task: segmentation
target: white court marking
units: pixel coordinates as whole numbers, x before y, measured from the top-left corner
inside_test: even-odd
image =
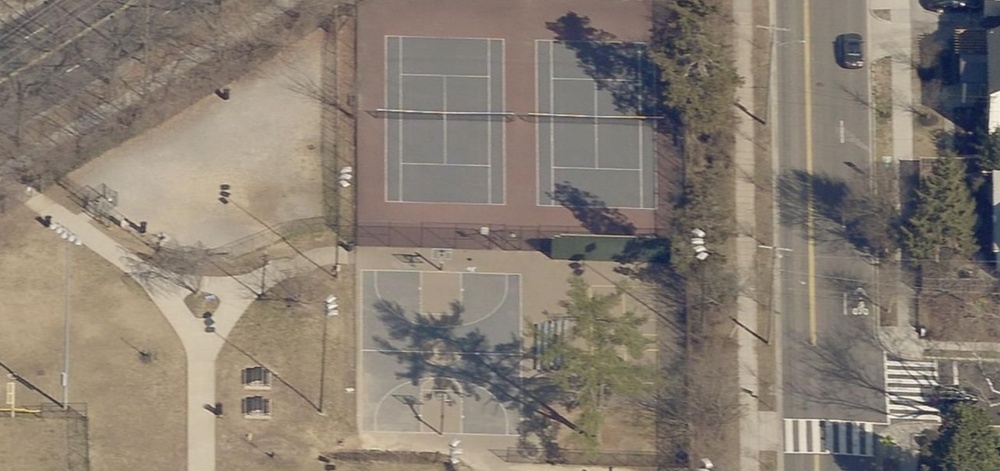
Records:
[[[619,206],[623,209],[652,209],[645,207],[644,182],[647,173],[654,170],[643,168],[645,147],[643,142],[647,131],[645,123],[641,119],[637,121],[638,135],[638,154],[635,168],[607,167],[600,167],[600,154],[599,133],[600,119],[594,118],[594,167],[556,166],[555,140],[556,128],[554,119],[547,123],[549,130],[549,148],[550,166],[549,191],[554,191],[555,174],[557,170],[588,170],[631,171],[638,172],[638,206]],[[549,97],[549,104],[548,113],[555,114],[554,101],[555,81],[590,81],[594,83],[593,108],[593,115],[598,116],[600,83],[605,82],[633,83],[641,84],[642,68],[642,61],[637,57],[637,67],[640,79],[603,79],[599,81],[592,78],[568,77],[559,77],[555,75],[554,48],[558,41],[550,40],[535,40],[535,58],[539,57],[539,43],[548,43],[548,66],[549,72],[547,82]],[[537,63],[535,73],[536,103],[540,103],[538,86],[539,82],[538,72],[539,68]],[[603,41],[601,43],[647,45],[642,42]],[[540,159],[536,159],[536,172],[540,170]],[[536,121],[536,140],[538,135],[538,129],[542,124]],[[536,183],[536,195],[541,192]],[[554,200],[549,206],[557,206]],[[540,144],[535,147],[540,150]]]
[[[464,78],[487,79],[487,113],[493,113],[493,99],[492,80],[494,71],[492,65],[492,47],[495,42],[500,42],[503,53],[501,59],[504,68],[506,66],[505,47],[505,39],[499,38],[451,37],[445,38],[395,35],[385,37],[384,54],[388,60],[389,43],[394,41],[399,45],[398,70],[398,105],[389,109],[402,109],[404,101],[403,77],[436,77],[442,79],[442,111],[448,111],[448,103],[447,84],[448,78]],[[459,41],[466,40],[486,43],[486,65],[487,75],[463,74],[408,73],[403,71],[404,45],[406,39]],[[398,177],[398,200],[388,200],[388,186],[385,192],[385,201],[397,203],[423,203],[423,201],[408,201],[404,194],[404,169],[409,165],[431,166],[436,165],[446,165],[462,167],[487,167],[487,203],[460,202],[451,204],[469,204],[473,205],[486,204],[505,204],[506,162],[501,165],[505,176],[498,202],[493,187],[493,122],[487,121],[487,164],[451,164],[448,159],[448,116],[442,116],[442,136],[443,164],[405,162],[404,150],[404,116],[400,114],[394,118],[398,128],[397,154],[399,159],[397,167]],[[385,167],[385,182],[389,182],[389,165]],[[388,132],[385,132],[385,149],[389,147]],[[386,71],[386,91],[390,83],[387,66]],[[501,100],[504,99],[505,90],[501,90]],[[502,142],[505,157],[506,142]]]

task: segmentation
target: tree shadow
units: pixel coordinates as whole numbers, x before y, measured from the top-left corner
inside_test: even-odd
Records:
[[[919,442],[905,446],[899,444],[889,435],[882,433],[874,433],[872,439],[873,445],[872,456],[854,456],[846,454],[832,454],[837,469],[855,471],[886,471],[918,469],[920,459],[919,452],[910,448],[911,445],[919,446]],[[836,439],[831,437],[827,439],[827,449],[833,446],[829,443]],[[846,426],[842,422],[835,426]],[[909,439],[916,441],[914,436]]]
[[[874,333],[860,325],[855,325],[818,339],[816,346],[804,341],[794,342],[792,347],[796,360],[786,366],[786,377],[796,377],[804,380],[786,384],[786,397],[793,396],[812,404],[821,404],[863,413],[885,414],[885,384],[880,368],[882,347]],[[878,362],[871,361],[877,355]]]
[[[810,201],[812,205],[813,238],[817,242],[832,246],[848,244],[856,249],[873,256],[883,257],[895,249],[898,242],[898,229],[901,219],[891,204],[893,195],[881,195],[869,188],[859,190],[860,184],[826,174],[809,174],[802,170],[790,170],[778,176],[779,208],[779,218],[783,226],[799,228],[805,231],[810,220]]]
[[[606,203],[595,194],[579,188],[568,182],[555,183],[554,191],[548,193],[549,197],[572,212],[575,218],[591,233],[605,235],[632,235],[636,234],[636,228],[620,210],[608,207]]]
[[[464,306],[458,301],[450,302],[450,312],[431,315],[407,311],[395,301],[379,300],[373,306],[380,321],[386,326],[388,339],[377,335],[374,340],[384,354],[394,357],[405,369],[395,374],[397,378],[409,380],[414,386],[427,378],[448,378],[458,383],[466,395],[478,401],[489,399],[481,397],[478,388],[483,388],[505,408],[519,410],[524,419],[519,426],[522,440],[526,442],[533,433],[539,440],[540,449],[550,454],[554,441],[553,422],[575,431],[579,428],[554,407],[567,399],[565,393],[549,379],[540,375],[523,376],[522,362],[529,356],[520,339],[513,335],[510,341],[493,345],[477,327],[460,334],[457,329],[463,325]]]
[[[547,28],[555,34],[557,42],[575,53],[581,70],[596,81],[599,89],[607,90],[612,96],[617,110],[624,115],[639,116],[660,116],[665,113],[658,97],[659,67],[650,59],[644,44],[619,41],[615,35],[607,31],[592,26],[590,18],[571,11],[553,21],[546,23]]]
[[[802,170],[791,170],[783,173],[779,176],[778,183],[780,200],[779,209],[779,215],[783,225],[801,226],[805,224],[808,219],[809,204],[811,198],[815,216],[839,223],[843,221],[844,215],[844,208],[850,193],[850,189],[844,180],[825,174],[810,174]]]

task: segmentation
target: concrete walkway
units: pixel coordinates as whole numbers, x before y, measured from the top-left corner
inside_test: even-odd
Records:
[[[913,135],[913,115],[907,110],[910,106],[919,103],[919,97],[913,97],[913,61],[911,15],[910,5],[917,2],[901,0],[872,0],[872,9],[883,7],[889,11],[891,22],[872,15],[869,24],[870,57],[874,60],[886,56],[891,57],[892,121],[892,151],[896,161],[913,160],[919,156],[914,156]],[[874,131],[874,115],[871,125]],[[872,156],[876,159],[880,159],[884,156]],[[874,142],[875,136],[873,132],[871,137]]]
[[[777,412],[759,411],[757,395],[762,388],[757,374],[758,368],[757,346],[762,341],[745,329],[737,329],[739,402],[743,411],[739,424],[739,440],[740,444],[738,468],[742,471],[757,471],[761,469],[760,456],[761,451],[777,451],[779,456],[782,449],[780,416]],[[756,218],[758,209],[755,204],[756,186],[752,180],[755,172],[754,120],[744,113],[736,112],[737,124],[735,147],[736,178],[735,183],[735,214],[738,231],[735,248],[738,271],[743,278],[753,277],[756,269],[756,258],[760,249],[754,235],[757,231]],[[735,26],[734,56],[736,68],[745,83],[737,90],[736,101],[748,110],[754,110],[753,35],[756,26],[753,22],[753,0],[733,0],[733,15]],[[737,300],[737,314],[741,323],[754,330],[758,324],[758,303],[752,293],[741,293]],[[772,1],[771,12],[775,8]],[[712,457],[693,457],[697,459]]]
[[[204,277],[201,291],[217,295],[221,302],[214,314],[216,333],[205,333],[203,321],[195,317],[185,304],[183,299],[191,292],[167,282],[150,287],[148,283],[139,283],[171,325],[184,347],[187,361],[187,391],[188,424],[187,443],[188,457],[187,470],[192,471],[214,471],[216,459],[215,416],[202,406],[215,403],[216,379],[215,364],[216,358],[228,336],[243,313],[255,299],[255,295],[238,281],[228,277]],[[134,255],[95,226],[92,219],[84,213],[74,214],[45,195],[36,194],[26,201],[27,206],[41,216],[51,215],[54,223],[60,224],[79,236],[85,246],[124,272],[130,274],[129,259],[137,259]],[[300,256],[294,259],[274,260],[268,266],[267,287],[271,287],[285,277],[314,269],[314,265]],[[325,266],[334,264],[337,247],[328,247],[305,252],[308,257]],[[261,274],[256,271],[240,276],[252,287],[260,283]],[[348,260],[348,253],[341,252],[341,260]]]

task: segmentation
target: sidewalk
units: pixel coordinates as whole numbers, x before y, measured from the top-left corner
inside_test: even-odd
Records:
[[[221,302],[214,314],[216,334],[205,333],[203,321],[195,317],[185,304],[184,299],[190,292],[177,286],[166,284],[159,285],[155,291],[143,286],[150,298],[168,321],[184,347],[187,363],[187,448],[188,454],[187,471],[213,471],[215,467],[216,434],[215,429],[216,417],[202,407],[207,404],[215,405],[215,361],[224,341],[255,297],[240,282],[228,277],[204,277],[201,291],[216,295]],[[95,226],[91,218],[84,213],[74,214],[43,194],[34,194],[25,205],[41,216],[51,215],[54,223],[60,224],[79,236],[85,246],[124,272],[129,273],[127,260],[136,257]],[[314,265],[301,257],[277,260],[269,264],[268,288],[282,280],[284,276],[292,276],[296,273],[314,269]],[[309,250],[305,255],[322,265],[332,265],[339,249],[334,247]],[[249,280],[261,280],[259,270],[242,276]],[[349,254],[341,251],[341,260],[348,260]]]
[[[870,13],[868,38],[870,63],[883,57],[891,57],[892,121],[892,151],[896,161],[913,160],[913,116],[906,110],[913,98],[912,76],[914,73],[912,65],[912,47],[911,4],[917,3],[907,0],[871,0],[870,5],[871,10],[888,10],[891,20],[886,20]],[[874,128],[874,109],[872,109],[871,140],[875,141]],[[883,156],[872,155],[876,165]],[[869,85],[869,97],[873,96]]]
[[[738,468],[742,471],[759,471],[761,467],[760,455],[761,451],[775,451],[780,458],[782,449],[780,416],[778,412],[763,412],[758,410],[757,392],[762,388],[757,374],[758,368],[757,344],[761,341],[745,329],[738,329],[738,371],[739,403],[743,411],[739,423],[739,459]],[[736,239],[736,262],[738,271],[743,277],[750,276],[755,272],[755,264],[758,251],[758,241],[752,236],[757,232],[756,221],[756,186],[747,176],[755,175],[755,163],[754,122],[750,116],[736,112],[737,124],[735,147],[735,213],[738,235]],[[745,83],[737,90],[736,101],[748,110],[754,110],[753,43],[753,0],[733,0],[733,17],[735,25],[734,55],[736,68]],[[744,326],[758,326],[758,315],[770,315],[758,313],[758,304],[752,293],[744,293],[737,298],[737,316]],[[782,461],[779,457],[778,469],[782,468]],[[773,15],[775,7],[772,2],[771,9]]]

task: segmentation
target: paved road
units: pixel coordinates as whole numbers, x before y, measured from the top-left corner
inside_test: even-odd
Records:
[[[848,310],[845,316],[845,294],[860,286],[870,290],[875,269],[844,241],[838,220],[828,220],[829,211],[815,210],[812,248],[808,242],[805,193],[783,192],[780,203],[782,219],[779,245],[793,249],[781,258],[781,296],[783,379],[784,384],[783,415],[787,418],[808,418],[884,422],[885,397],[882,393],[882,353],[876,340],[875,315],[850,315],[853,300],[847,297]],[[849,32],[867,33],[868,10],[865,0],[833,2],[800,0],[783,4],[777,13],[777,25],[789,31],[776,31],[777,104],[775,117],[781,185],[792,190],[811,172],[817,209],[846,188],[866,185],[870,162],[870,109],[857,98],[869,96],[868,69],[844,70],[835,64],[833,42],[838,34]],[[786,469],[802,469],[802,456],[786,455]],[[809,467],[826,466],[823,460],[808,458]]]

